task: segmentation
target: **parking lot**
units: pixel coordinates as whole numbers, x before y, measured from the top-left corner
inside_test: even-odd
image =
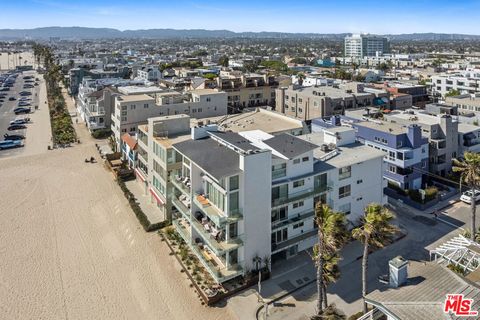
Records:
[[[51,141],[51,133],[48,106],[46,103],[46,91],[45,82],[43,76],[32,70],[18,73],[17,77],[11,88],[7,91],[0,91],[0,96],[4,96],[0,102],[0,142],[5,139],[4,134],[25,136],[25,139],[16,140],[23,146],[14,148],[0,150],[0,158],[36,154],[46,152],[47,148]],[[12,121],[24,118],[29,118],[28,122],[24,124],[25,129],[9,130]],[[14,110],[19,107],[19,104],[31,109],[30,113],[15,115]],[[31,94],[28,94],[21,95],[21,92],[27,92]],[[5,74],[6,70],[0,73]]]

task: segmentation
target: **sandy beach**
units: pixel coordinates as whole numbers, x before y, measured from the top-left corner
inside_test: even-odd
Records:
[[[83,124],[76,125],[83,143],[69,148],[12,158],[0,159],[0,195],[0,302],[1,319],[201,319],[211,319],[226,320],[235,318],[228,308],[208,308],[201,305],[196,294],[190,287],[185,275],[179,271],[180,267],[169,254],[168,248],[159,238],[157,234],[144,232],[112,176],[101,164],[85,164],[84,159],[92,155],[98,157],[93,141],[85,131]]]

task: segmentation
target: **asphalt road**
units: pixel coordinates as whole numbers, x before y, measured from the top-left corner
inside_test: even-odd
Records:
[[[18,95],[22,91],[28,91],[32,93],[32,95],[28,96],[31,100],[30,102],[33,113],[35,111],[34,106],[39,104],[39,99],[38,94],[39,90],[39,86],[29,89],[23,89],[23,85],[26,83],[23,77],[29,75],[29,76],[38,77],[37,73],[34,71],[25,71],[27,72],[20,73],[17,78],[13,87],[11,87],[9,91],[3,91],[0,93],[7,93],[7,96],[5,97],[1,107],[0,108],[0,140],[3,140],[3,136],[5,133],[14,134],[22,134],[26,136],[28,135],[28,123],[27,125],[27,129],[18,130],[14,131],[8,131],[7,129],[11,121],[18,117],[13,111],[18,105],[18,101],[22,96]],[[10,155],[16,153],[20,153],[22,148],[13,150],[11,149],[7,151]],[[12,96],[16,98],[16,100],[12,101],[7,100]],[[6,152],[7,150],[1,150],[0,154]]]

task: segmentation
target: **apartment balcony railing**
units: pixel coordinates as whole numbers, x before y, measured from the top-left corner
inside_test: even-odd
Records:
[[[280,169],[272,170],[272,180],[279,179],[277,178],[285,177],[286,175],[286,168],[284,168]]]
[[[200,260],[202,264],[217,282],[220,283],[227,281],[236,277],[245,274],[242,267],[243,263],[241,262],[229,268],[223,266],[217,262],[218,257],[216,258],[212,257],[211,254],[204,249],[201,249],[198,245],[194,244],[189,244],[192,250]]]
[[[175,187],[180,191],[186,195],[190,197],[191,191],[191,187],[190,180],[188,177],[184,177],[178,174],[181,171],[175,170],[173,172],[172,170],[172,175],[170,180]]]
[[[311,237],[315,236],[318,232],[317,229],[315,229],[308,232],[306,232],[282,242],[278,243],[273,243],[272,246],[272,254],[273,254],[288,248],[294,245],[299,242]]]
[[[241,220],[243,217],[243,213],[242,209],[230,210],[228,217],[223,211],[222,211],[210,203],[208,199],[201,199],[203,196],[199,194],[194,194],[194,202],[199,209],[203,213],[218,226],[223,226],[227,223],[232,223]]]
[[[190,210],[182,201],[175,197],[172,197],[172,202],[175,207],[185,218],[190,219]]]
[[[180,219],[174,219],[172,222],[177,232],[179,233],[186,243],[191,243],[191,234],[189,228],[190,227],[188,227],[182,223]]]
[[[351,171],[347,171],[349,172],[340,173],[339,176],[339,180],[341,180],[346,179],[351,177]]]
[[[216,240],[212,233],[206,230],[205,226],[195,219],[193,218],[191,222],[194,228],[204,241],[212,250],[215,254],[220,255],[224,253],[238,248],[243,245],[243,235],[240,235],[234,238],[220,241]]]
[[[306,210],[295,215],[291,215],[291,216],[284,220],[283,220],[272,222],[272,230],[284,227],[291,224],[296,223],[303,220],[314,216],[315,214],[314,210]]]
[[[321,185],[313,188],[309,188],[298,192],[292,193],[290,193],[286,196],[275,199],[272,199],[272,205],[273,207],[282,205],[288,203],[307,198],[311,197],[329,190],[330,187],[326,184],[325,185]]]

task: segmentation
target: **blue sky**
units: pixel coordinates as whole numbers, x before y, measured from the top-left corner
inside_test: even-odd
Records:
[[[268,31],[334,33],[348,32],[393,33],[434,32],[480,34],[480,0],[457,1],[431,0],[382,1],[372,0],[355,1],[321,0],[312,1],[300,0],[255,1],[247,0],[240,1],[216,0],[203,1],[165,0],[82,0],[78,1],[46,0],[0,0],[0,28],[27,28],[51,26],[73,26],[110,27],[122,30],[129,29],[163,28],[186,29],[226,29],[234,31]]]

